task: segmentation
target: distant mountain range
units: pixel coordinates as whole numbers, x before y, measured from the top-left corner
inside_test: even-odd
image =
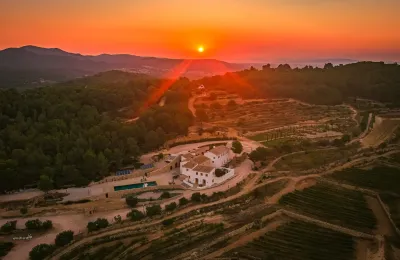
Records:
[[[153,76],[168,77],[179,75],[187,77],[192,79],[246,69],[252,67],[261,68],[264,63],[230,63],[214,59],[195,59],[191,60],[150,57],[145,57],[126,54],[103,54],[95,56],[91,55],[83,55],[75,53],[70,53],[57,48],[44,48],[30,45],[18,48],[10,48],[0,51],[0,88],[19,87],[28,87],[44,85],[55,82],[63,81],[111,70],[120,70],[138,73],[148,74]],[[274,67],[281,63],[288,63],[293,67],[302,67],[309,65],[321,67],[328,62],[335,64],[333,65],[352,63],[357,61],[346,59],[320,59],[316,60],[299,60],[276,62],[270,65]]]
[[[134,56],[136,55],[120,54],[113,55],[107,54],[103,54],[95,56],[70,53],[57,48],[44,48],[33,46],[26,46],[18,48],[10,48],[0,51],[0,87],[29,86],[61,81],[93,74],[109,70],[121,70],[147,74],[158,76],[169,77],[177,69],[183,73],[180,75],[192,78],[198,78],[210,75],[221,74],[231,71],[240,70],[251,66],[248,64],[237,64],[211,59],[201,59],[189,60]]]

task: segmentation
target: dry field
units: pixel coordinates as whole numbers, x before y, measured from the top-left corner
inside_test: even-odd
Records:
[[[209,118],[209,123],[219,126],[224,127],[234,128],[248,135],[252,133],[255,134],[271,130],[278,130],[283,127],[302,128],[308,126],[314,126],[314,130],[321,133],[320,129],[316,129],[320,125],[327,127],[332,131],[343,132],[355,126],[355,122],[352,118],[352,112],[347,106],[320,106],[310,105],[289,99],[285,100],[258,100],[246,102],[239,102],[236,100],[237,105],[228,105],[226,100],[223,102],[218,99],[211,101],[205,101],[200,99],[195,102],[195,109],[204,108]]]
[[[399,126],[400,124],[400,118],[391,118],[379,116],[375,116],[375,122],[371,131],[371,132],[362,139],[361,140],[361,144],[365,147],[376,147],[380,145],[382,143],[389,139]]]

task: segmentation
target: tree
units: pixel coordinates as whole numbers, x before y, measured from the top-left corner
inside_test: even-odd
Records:
[[[14,221],[9,221],[2,225],[0,229],[1,233],[2,232],[8,233],[14,230],[16,230],[16,225],[17,221],[16,220]]]
[[[217,102],[215,102],[211,104],[210,107],[211,109],[215,109],[218,110],[222,108],[221,104]]]
[[[119,215],[115,216],[114,217],[114,222],[117,223],[121,223],[122,221],[122,217]]]
[[[23,215],[27,214],[28,210],[26,207],[24,207],[20,209],[20,213]]]
[[[130,195],[125,198],[126,202],[127,205],[133,208],[134,206],[135,208],[138,203],[139,202],[137,197],[133,196],[134,195]]]
[[[332,63],[327,63],[324,65],[324,69],[332,69],[334,67]]]
[[[87,228],[89,232],[95,231],[108,227],[109,223],[107,219],[101,218],[99,218],[93,222],[89,222],[87,225]]]
[[[229,103],[228,101],[227,105],[229,108],[233,108],[237,106],[237,103],[233,100],[229,100]]]
[[[60,247],[64,246],[68,244],[73,240],[74,236],[74,232],[70,230],[66,231],[64,231],[58,234],[55,239],[55,245],[59,247]]]
[[[152,206],[146,207],[146,212],[147,216],[151,217],[156,215],[160,215],[162,210],[160,205],[154,205]]]
[[[262,70],[268,70],[272,67],[271,66],[270,64],[267,64],[262,66]]]
[[[196,202],[201,202],[201,194],[198,192],[194,192],[196,193],[193,193],[191,197],[191,201]]]
[[[31,260],[42,260],[49,256],[55,249],[55,247],[54,245],[46,244],[40,244],[36,246],[30,251],[29,256]]]
[[[42,225],[42,222],[38,219],[34,219],[32,220],[28,220],[25,224],[26,229],[31,230],[37,230],[41,229]]]
[[[10,250],[11,252],[11,249],[16,245],[12,242],[0,242],[0,257],[3,257],[7,255]]]
[[[243,151],[243,147],[241,143],[242,142],[240,142],[236,140],[232,142],[232,151],[237,154],[239,154]]]
[[[209,118],[205,110],[201,108],[200,108],[196,110],[196,116],[200,121],[205,122],[209,120]]]
[[[167,191],[165,191],[160,195],[159,199],[166,199],[171,198],[171,194]]]
[[[134,209],[133,209],[127,214],[127,218],[131,219],[133,221],[138,221],[144,218],[145,216],[141,211]]]
[[[51,229],[53,226],[53,225],[51,220],[47,220],[42,223],[42,227],[41,228],[45,230]]]
[[[175,220],[174,218],[169,218],[171,219],[166,219],[162,221],[162,223],[164,226],[168,226],[173,224]]]
[[[189,200],[184,197],[183,197],[179,199],[179,205],[182,206],[187,205],[189,202]]]
[[[350,141],[351,139],[350,135],[346,134],[342,136],[341,141],[344,143],[346,143]]]
[[[176,209],[177,207],[177,206],[176,202],[172,202],[172,203],[166,205],[165,208],[166,211],[172,211]]]
[[[53,189],[53,183],[49,176],[45,175],[41,175],[38,184],[38,188],[46,193],[52,189]]]

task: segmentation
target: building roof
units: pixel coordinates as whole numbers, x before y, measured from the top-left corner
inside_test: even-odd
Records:
[[[194,150],[193,153],[198,154],[204,153],[205,152],[209,150],[209,147],[207,146],[203,146],[205,147],[200,147]]]
[[[182,166],[184,168],[186,168],[193,169],[194,167],[198,165],[198,164],[192,161],[189,161]]]
[[[193,158],[194,156],[191,154],[189,153],[185,153],[187,154],[182,154],[181,157],[187,160],[189,160]]]
[[[229,148],[223,145],[219,146],[217,146],[210,150],[209,152],[212,153],[216,155],[220,155],[224,153],[229,151]]]
[[[195,157],[191,160],[194,162],[200,165],[210,160],[209,158],[203,155],[200,155]]]
[[[209,166],[205,166],[199,165],[197,166],[194,168],[193,167],[193,171],[195,171],[205,173],[209,173],[216,168]]]

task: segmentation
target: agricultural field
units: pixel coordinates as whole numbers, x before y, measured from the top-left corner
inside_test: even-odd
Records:
[[[172,257],[189,250],[203,241],[208,241],[220,233],[224,230],[224,224],[209,224],[201,222],[195,222],[180,228],[176,228],[164,233],[164,236],[157,240],[151,242],[149,246],[143,250],[134,252],[129,252],[125,259],[171,259]]]
[[[264,131],[285,126],[303,124],[307,125],[314,124],[323,124],[326,122],[334,121],[338,123],[330,126],[334,131],[346,131],[356,125],[352,117],[352,112],[348,107],[342,106],[324,106],[310,105],[292,100],[266,101],[255,101],[245,102],[239,105],[221,103],[216,100],[209,104],[202,103],[202,101],[195,102],[195,107],[204,109],[207,114],[209,122],[215,125],[226,127],[235,128],[244,133]]]
[[[394,223],[399,230],[400,230],[400,195],[389,194],[387,193],[384,193],[380,194],[381,199],[385,204],[389,210],[389,212]]]
[[[365,138],[361,139],[361,142],[362,146],[367,147],[376,147],[378,146],[390,138],[392,135],[400,125],[400,119],[394,120],[392,117],[391,119],[385,118],[378,116],[374,117],[376,118],[373,127],[371,131]]]
[[[367,169],[351,168],[331,174],[329,177],[337,181],[344,182],[352,185],[371,189],[376,190],[379,192],[391,192],[396,193],[400,195],[400,169],[394,167],[382,166],[378,166],[371,169]]]
[[[366,232],[370,232],[375,229],[377,223],[375,218],[364,197],[362,192],[346,189],[336,185],[332,185],[324,182],[320,182],[316,185],[302,190],[297,190],[284,196],[279,200],[279,204],[293,210],[333,224],[340,225],[353,229]]]
[[[233,249],[225,254],[224,257],[231,257],[237,259],[264,259],[295,260],[348,260],[355,259],[355,242],[351,236],[314,225],[303,222],[290,222],[279,227],[275,231],[271,231],[241,247]]]
[[[307,170],[319,167],[339,160],[347,158],[353,154],[352,150],[344,149],[330,149],[328,150],[318,150],[302,153],[298,153],[286,156],[279,160],[274,166],[276,170],[285,170],[298,171]]]

